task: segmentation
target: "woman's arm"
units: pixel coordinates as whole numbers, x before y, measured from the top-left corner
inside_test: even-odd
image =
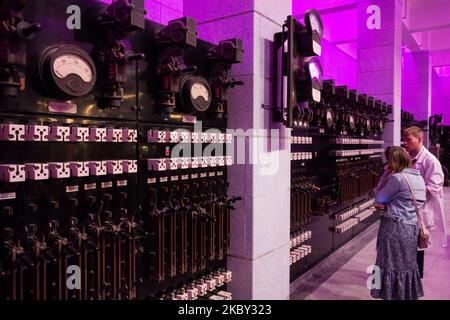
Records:
[[[393,172],[388,163],[384,167],[384,171],[382,176],[379,181],[374,191],[376,193],[377,193],[384,187],[391,176]]]
[[[396,176],[391,176],[387,181],[385,185],[376,193],[375,200],[378,203],[387,203],[389,202],[395,197],[399,190],[400,186],[400,182]]]

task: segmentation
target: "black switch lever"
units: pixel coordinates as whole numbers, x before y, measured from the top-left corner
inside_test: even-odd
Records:
[[[22,264],[29,268],[33,268],[35,265],[34,263],[27,254],[21,254],[18,260],[19,264]]]
[[[77,207],[79,204],[79,202],[77,198],[70,198],[69,201],[70,206],[73,208]]]
[[[11,207],[4,207],[3,210],[3,214],[6,216],[12,216],[14,212],[13,208]]]
[[[175,210],[175,209],[171,207],[165,206],[160,212],[164,215],[168,215],[176,211]]]
[[[59,209],[59,202],[54,200],[49,202],[50,208],[53,211],[57,211],[55,210]]]
[[[53,254],[50,248],[47,249],[43,251],[43,256],[52,263],[56,263],[57,261],[57,259]]]
[[[69,245],[64,248],[64,250],[65,252],[77,257],[81,255],[80,254],[73,246]]]
[[[130,234],[123,230],[122,229],[119,233],[122,237],[128,240],[131,240],[132,238],[132,236]]]
[[[227,82],[227,87],[234,88],[234,86],[240,85],[244,85],[245,83],[242,81],[235,81],[233,78],[231,81]]]
[[[14,230],[12,228],[6,227],[7,228],[3,228],[3,237],[5,241],[11,241],[14,236]]]
[[[180,68],[177,73],[180,74],[182,74],[195,71],[197,70],[197,67],[195,66],[184,66]]]
[[[27,22],[21,21],[17,26],[17,34],[22,38],[26,40],[31,40],[35,33],[36,33],[42,30],[42,26],[38,23],[31,24]]]
[[[133,53],[135,54],[131,54],[127,55],[127,60],[131,62],[132,61],[140,60],[144,60],[145,58],[145,54],[143,53]]]
[[[141,235],[146,237],[147,235],[148,237],[149,233],[141,227],[138,224],[134,229],[135,231]]]
[[[94,196],[89,196],[86,198],[86,202],[88,206],[89,207],[95,206],[94,205],[96,202],[96,197]]]
[[[128,198],[128,194],[125,192],[120,192],[118,195],[119,199],[122,201],[126,200]]]
[[[29,203],[28,205],[27,203],[26,210],[27,214],[29,217],[33,217],[37,212],[37,205],[34,203]]]
[[[109,202],[112,201],[112,195],[108,193],[106,193],[105,195],[104,193],[103,199],[105,202]]]
[[[94,245],[96,244],[91,241],[87,240],[86,243],[86,247],[87,247],[95,251],[98,251],[99,250],[98,246]]]

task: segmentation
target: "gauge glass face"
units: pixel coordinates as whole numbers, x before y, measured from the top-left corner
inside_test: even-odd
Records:
[[[317,61],[315,61],[309,64],[309,69],[311,77],[311,79],[318,81],[320,81],[322,77],[322,73],[321,68]]]
[[[317,31],[320,37],[322,34],[322,26],[318,16],[314,15],[316,14],[312,14],[309,16],[311,24],[311,28],[313,31]]]
[[[53,67],[54,72],[57,77],[62,79],[67,77],[68,75],[73,74],[78,75],[84,82],[88,83],[92,82],[93,76],[93,72],[90,66],[85,60],[78,56],[69,54],[65,54],[58,57],[54,60]]]
[[[204,97],[202,98],[206,101],[209,101],[210,97],[209,92],[207,88],[204,84],[200,82],[197,82],[192,85],[190,92],[192,99],[196,99],[199,97]]]

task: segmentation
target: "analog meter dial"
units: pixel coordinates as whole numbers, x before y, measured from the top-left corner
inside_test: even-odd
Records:
[[[182,105],[185,111],[204,112],[210,107],[212,98],[211,95],[211,88],[209,84],[206,79],[200,76],[196,76],[188,75],[182,80],[181,87],[181,91],[182,95],[181,99]]]
[[[63,99],[70,99],[83,96],[89,93],[95,85],[96,79],[96,69],[93,61],[89,54],[79,47],[74,45],[57,45],[46,48],[42,53],[39,60],[39,78],[46,89],[48,94],[53,97]]]

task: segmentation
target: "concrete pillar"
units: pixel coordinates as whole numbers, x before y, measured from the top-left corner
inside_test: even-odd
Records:
[[[393,105],[393,113],[390,118],[393,122],[388,122],[384,135],[384,139],[387,145],[399,145],[400,141],[401,85],[401,46],[402,36],[401,13],[401,5],[399,0],[357,0],[358,20],[358,82],[357,89],[362,93],[366,93]],[[379,7],[380,22],[380,29],[370,27],[371,17],[374,14],[372,10],[375,6]]]
[[[431,55],[429,51],[422,51],[418,52],[403,53],[402,96],[402,108],[407,111],[413,114],[417,121],[428,120],[431,114],[431,86],[432,66]],[[429,139],[429,132],[425,131],[424,145],[428,147]]]
[[[261,108],[261,104],[271,104],[272,77],[273,37],[274,33],[281,31],[281,25],[292,10],[292,0],[243,1],[239,0],[190,0],[184,2],[184,15],[197,19],[199,38],[217,43],[221,40],[237,37],[243,39],[244,51],[244,62],[233,67],[233,78],[244,81],[245,85],[233,89],[229,105],[229,127],[244,130],[237,137],[245,140],[246,162],[229,168],[230,194],[243,196],[243,201],[238,202],[232,216],[232,252],[228,259],[228,266],[234,274],[231,289],[234,299],[289,299],[289,238],[290,216],[290,131],[279,124],[273,123],[271,111]],[[265,129],[276,129],[273,133],[274,139],[270,139]],[[234,157],[237,162],[240,157]]]

